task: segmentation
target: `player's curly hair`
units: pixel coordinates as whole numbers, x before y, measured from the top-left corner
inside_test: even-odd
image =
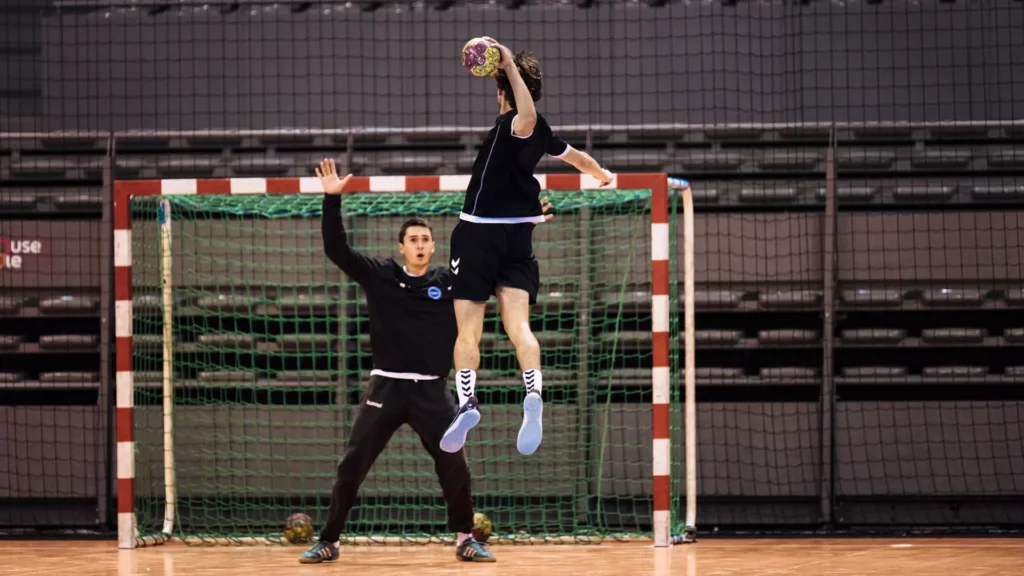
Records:
[[[514,57],[514,61],[531,95],[534,102],[539,101],[542,95],[542,74],[539,62],[533,54],[525,51],[520,51]],[[495,77],[499,89],[503,91],[505,99],[514,110],[516,106],[513,91],[509,80],[504,70],[498,70]]]

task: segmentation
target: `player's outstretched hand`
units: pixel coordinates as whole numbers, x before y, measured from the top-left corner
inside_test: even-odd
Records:
[[[614,174],[607,170],[602,169],[602,177],[598,180],[600,180],[600,187],[605,187],[611,184],[614,179]]]
[[[514,65],[514,57],[509,49],[492,38],[488,36],[484,36],[483,39],[489,42],[497,48],[498,48],[501,53],[501,59],[498,66],[501,69],[507,70]]]
[[[548,211],[553,207],[548,197],[544,196],[540,201],[542,205],[542,212],[544,216],[544,223],[549,221],[555,216]]]
[[[335,163],[333,159],[324,159],[315,170],[317,176],[320,180],[323,189],[326,194],[340,194],[345,186],[353,176],[349,174],[343,178],[339,178],[336,169]]]

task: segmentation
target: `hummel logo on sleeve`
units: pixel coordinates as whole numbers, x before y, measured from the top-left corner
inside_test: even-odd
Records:
[[[366,403],[367,405],[378,408],[382,408],[382,404],[380,403],[369,400],[367,400]]]

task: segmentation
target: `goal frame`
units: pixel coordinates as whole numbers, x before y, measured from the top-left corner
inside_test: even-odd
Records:
[[[132,548],[170,539],[173,535],[174,480],[166,489],[168,503],[162,533],[153,539],[138,536],[135,509],[135,468],[132,276],[131,199],[136,196],[218,194],[323,194],[317,177],[296,178],[247,178],[114,180],[113,185],[113,245],[115,285],[117,510],[119,548]],[[675,539],[671,534],[670,357],[670,278],[669,179],[666,173],[622,173],[615,176],[610,188],[651,190],[651,274],[652,348],[653,538],[655,546],[670,546]],[[684,296],[686,339],[686,420],[687,532],[693,529],[695,511],[695,450],[693,400],[693,335],[692,197],[688,182],[675,180],[672,185],[683,197],[685,234],[685,283]],[[355,177],[346,185],[344,193],[464,191],[469,184],[469,175],[436,176],[381,176]],[[572,174],[536,175],[542,190],[575,190],[600,188],[600,183],[588,175]],[[166,403],[169,386],[165,375],[164,397]],[[173,426],[171,418],[164,418],[165,428]],[[164,437],[172,435],[172,430],[164,429]]]

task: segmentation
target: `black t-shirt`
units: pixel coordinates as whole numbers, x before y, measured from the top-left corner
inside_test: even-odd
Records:
[[[474,164],[471,179],[465,198],[462,219],[473,221],[492,219],[511,219],[522,222],[543,222],[542,208],[539,200],[540,186],[534,176],[534,170],[545,154],[560,157],[568,152],[569,146],[555,134],[542,116],[538,114],[532,134],[526,138],[513,134],[513,120],[517,114],[516,109],[499,116],[482,147]]]
[[[401,264],[390,258],[382,259],[368,257],[352,249],[348,244],[341,217],[341,199],[339,195],[325,195],[323,200],[322,233],[325,255],[353,280],[360,284],[366,293],[369,312],[370,336],[374,369],[397,373],[411,373],[446,378],[451,369],[457,328],[451,296],[451,275],[447,267],[431,268],[424,276],[416,277],[408,275]]]

